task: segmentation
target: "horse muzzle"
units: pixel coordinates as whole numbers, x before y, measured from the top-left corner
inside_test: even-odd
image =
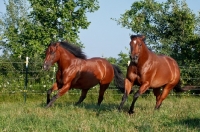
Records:
[[[132,62],[136,64],[138,63],[139,55],[131,55],[130,57]]]
[[[46,63],[46,61],[43,65],[43,69],[45,70],[49,70],[51,66],[51,64],[50,63]]]

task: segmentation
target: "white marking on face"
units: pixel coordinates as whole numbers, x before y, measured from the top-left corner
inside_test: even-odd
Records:
[[[136,40],[132,41],[135,43],[133,44],[136,44]]]

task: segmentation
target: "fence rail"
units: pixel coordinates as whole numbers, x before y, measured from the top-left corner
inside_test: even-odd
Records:
[[[26,71],[25,62],[1,62],[0,60],[0,94],[13,93],[17,93],[24,92],[25,83]],[[42,62],[31,62],[29,64],[27,76],[28,81],[27,88],[27,92],[28,94],[35,93],[42,93],[40,94],[46,93],[46,90],[50,88],[53,83],[54,81],[55,83],[56,66],[52,67],[49,71],[43,71],[42,68]],[[191,85],[194,89],[190,91],[190,94],[195,94],[195,95],[200,93],[200,67],[188,67],[180,66],[181,72],[181,81],[183,82],[183,86],[187,85]],[[109,88],[115,91],[115,87],[112,83]],[[126,71],[123,71],[124,74],[126,74]]]

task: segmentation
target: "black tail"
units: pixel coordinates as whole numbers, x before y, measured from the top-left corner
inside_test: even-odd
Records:
[[[195,88],[194,86],[186,86],[182,88],[181,87],[181,83],[180,79],[178,83],[174,88],[174,92],[178,93],[187,91]]]
[[[122,72],[119,68],[119,67],[113,64],[112,64],[114,71],[114,83],[119,90],[120,90],[123,94],[125,90],[124,85],[124,76]]]
[[[174,92],[178,93],[186,91],[187,90],[182,89],[181,86],[181,81],[179,80],[178,84],[175,86],[173,90],[174,90]]]

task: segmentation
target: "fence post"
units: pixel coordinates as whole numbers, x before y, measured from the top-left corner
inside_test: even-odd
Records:
[[[52,80],[53,82],[52,83],[54,84],[54,79],[55,69],[55,65],[53,68],[53,75]]]
[[[28,74],[28,61],[29,57],[26,57],[26,61],[25,64],[26,62],[26,67],[25,78],[24,91],[24,103],[26,103],[26,97],[27,89],[28,77],[27,78]]]

